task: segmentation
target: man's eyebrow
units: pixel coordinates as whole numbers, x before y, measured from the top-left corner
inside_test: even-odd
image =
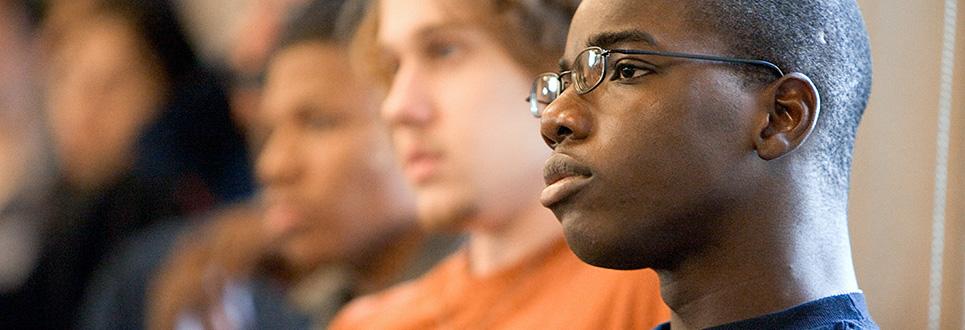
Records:
[[[604,32],[593,35],[587,40],[585,47],[592,47],[594,46],[609,49],[620,44],[634,42],[648,44],[652,46],[656,46],[656,40],[652,35],[644,31],[638,30],[623,30],[625,31]],[[566,58],[561,58],[558,63],[561,72],[569,70],[570,65]]]
[[[417,40],[425,40],[439,34],[448,33],[456,31],[461,31],[472,28],[472,25],[463,22],[455,21],[444,21],[419,29],[416,33]]]
[[[380,37],[376,41],[378,44],[378,51],[388,53],[395,53],[398,47],[403,44],[415,42],[416,43],[421,43],[440,35],[457,31],[463,31],[472,27],[469,24],[453,20],[449,20],[431,24],[420,28],[410,35],[409,39],[398,41],[398,44],[388,42]]]
[[[594,46],[609,49],[619,44],[632,42],[637,43],[645,43],[655,47],[656,43],[656,40],[651,34],[640,30],[623,30],[625,31],[605,32],[599,33],[591,36],[587,41],[586,47],[592,47]]]

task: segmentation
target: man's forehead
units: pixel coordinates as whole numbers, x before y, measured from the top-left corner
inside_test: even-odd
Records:
[[[678,39],[679,36],[692,34],[682,30],[695,28],[693,24],[683,24],[689,1],[649,0],[584,0],[575,14],[568,37],[564,59],[571,59],[588,46],[599,46],[605,48],[622,44],[626,45],[659,47],[669,41]]]
[[[559,63],[561,71],[568,70],[569,65],[568,61],[570,53],[577,53],[588,47],[599,47],[605,49],[619,49],[624,48],[645,49],[660,49],[654,36],[644,30],[631,28],[624,29],[606,30],[590,34],[587,37],[575,40],[574,43],[568,46],[568,53],[561,58]]]
[[[606,32],[637,31],[645,32],[652,37],[658,37],[669,27],[675,26],[679,28],[678,21],[686,2],[681,2],[675,5],[671,2],[660,0],[584,0],[576,12],[572,23],[567,46],[577,46],[581,48],[592,42],[594,38],[599,39],[599,34]]]

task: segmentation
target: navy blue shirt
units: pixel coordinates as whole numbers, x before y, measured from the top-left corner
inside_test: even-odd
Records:
[[[878,325],[872,320],[862,293],[853,293],[823,298],[799,305],[783,311],[766,315],[751,319],[739,321],[710,328],[716,330],[741,329],[809,329],[821,330],[854,329],[879,329]],[[654,330],[671,330],[670,322],[658,326]]]

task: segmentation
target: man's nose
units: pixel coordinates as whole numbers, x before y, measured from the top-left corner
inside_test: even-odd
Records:
[[[299,174],[299,153],[297,149],[300,144],[294,137],[277,130],[269,135],[256,160],[256,174],[261,183],[266,186],[270,185],[285,184],[296,180]]]
[[[393,78],[380,112],[384,120],[394,126],[399,125],[422,126],[426,125],[432,121],[435,115],[431,106],[430,98],[427,92],[424,79],[420,79],[418,70],[410,66],[401,68]]]
[[[571,93],[565,93],[546,107],[540,119],[540,128],[541,134],[546,144],[552,149],[564,143],[572,143],[586,138],[590,135],[592,128],[592,119],[585,103]]]

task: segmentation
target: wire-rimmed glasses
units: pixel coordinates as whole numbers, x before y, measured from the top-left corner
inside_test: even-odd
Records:
[[[555,101],[570,84],[575,86],[577,93],[581,95],[589,93],[601,84],[608,71],[608,56],[614,53],[632,55],[648,55],[739,64],[752,65],[764,67],[775,73],[780,77],[784,76],[784,72],[776,65],[768,61],[686,53],[619,49],[607,50],[596,46],[587,48],[577,55],[571,70],[558,73],[552,72],[540,74],[534,82],[528,99],[532,116],[540,118],[546,106]]]

